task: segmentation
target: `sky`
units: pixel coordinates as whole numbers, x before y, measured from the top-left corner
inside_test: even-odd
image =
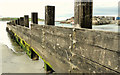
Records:
[[[45,17],[45,7],[46,5],[50,5],[55,6],[55,19],[58,20],[64,20],[66,19],[74,16],[74,0],[0,0],[0,17],[21,17],[25,15],[29,15],[31,18],[31,12],[38,12],[38,17],[42,19],[46,18]],[[112,16],[117,16],[118,14],[118,3],[120,0],[93,0],[93,14],[94,16],[98,15],[102,15],[105,16],[103,15],[107,16],[105,15]]]

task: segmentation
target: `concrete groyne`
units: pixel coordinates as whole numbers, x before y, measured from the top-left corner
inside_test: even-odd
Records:
[[[45,9],[46,16],[45,21],[46,25],[39,25],[38,22],[37,17],[38,19],[38,14],[34,12],[33,14],[32,12],[32,23],[29,27],[27,23],[29,21],[25,20],[28,18],[19,21],[19,20],[12,22],[14,23],[10,22],[7,25],[7,30],[12,37],[26,52],[31,59],[35,59],[38,60],[40,56],[40,58],[45,62],[45,69],[54,71],[57,73],[113,73],[120,74],[120,51],[119,47],[120,33],[114,32],[100,31],[96,30],[92,30],[92,2],[88,3],[83,2],[75,2],[75,23],[81,27],[82,28],[76,28],[62,27],[56,26],[54,25],[55,19],[54,20],[55,16],[54,14],[55,12],[55,7],[53,6],[46,6]],[[82,11],[77,11],[79,7],[84,7],[80,9],[82,10],[85,9],[84,10],[79,16],[78,14]],[[90,9],[89,13],[85,13]],[[17,23],[21,22],[20,23],[20,24]],[[88,8],[86,9],[83,8]]]
[[[106,73],[119,72],[120,70],[119,63],[120,65],[120,53],[118,43],[120,34],[112,32],[108,32],[98,31],[93,30],[81,29],[68,28],[49,26],[35,25],[33,24],[31,29],[26,28],[21,26],[14,26],[8,25],[8,28],[18,35],[18,36],[31,46],[38,54],[38,56],[40,56],[50,63],[52,67],[55,71],[59,73],[64,72],[62,73],[76,72],[93,73],[91,72],[102,73]]]

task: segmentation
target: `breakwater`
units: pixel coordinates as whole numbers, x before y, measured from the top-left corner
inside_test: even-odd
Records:
[[[113,32],[109,32],[97,31],[85,29],[80,29],[59,27],[49,26],[35,25],[33,24],[31,29],[20,26],[7,25],[9,26],[7,27],[19,36],[19,37],[25,41],[34,49],[36,53],[47,61],[51,64],[53,69],[57,72],[80,72],[103,72],[118,72],[120,71],[119,64],[120,64],[119,60],[120,56],[118,43],[120,34]],[[88,34],[89,32],[89,36]]]
[[[115,17],[109,16],[104,17],[106,16],[94,16],[92,19],[92,21],[93,19],[92,24],[97,25],[109,24],[113,24],[117,23],[117,20],[116,22]]]
[[[116,32],[110,32],[104,31],[92,30],[92,2],[88,3],[84,2],[83,3],[78,2],[76,3],[75,1],[75,8],[84,7],[80,9],[84,10],[79,16],[80,10],[78,12],[76,8],[75,15],[75,24],[79,25],[82,28],[80,28],[59,27],[54,25],[55,15],[55,7],[53,6],[46,6],[45,9],[45,18],[45,25],[38,25],[38,14],[36,13],[32,13],[32,24],[29,26],[28,22],[26,17],[18,19],[17,21],[7,23],[7,30],[13,39],[24,49],[30,58],[37,60],[39,59],[39,56],[45,63],[45,69],[48,70],[54,71],[57,73],[115,73],[119,74],[120,72],[120,56],[119,41],[120,33]],[[89,13],[85,13],[90,9]],[[90,8],[86,9],[84,9],[88,7]]]
[[[99,25],[112,24],[116,24],[117,22],[118,21],[114,19],[116,18],[112,16],[96,16],[92,17],[92,24],[95,25]],[[61,24],[73,24],[74,26],[74,17],[70,17],[72,18],[67,19],[64,21],[60,21]],[[119,23],[118,22],[118,24],[119,24]]]

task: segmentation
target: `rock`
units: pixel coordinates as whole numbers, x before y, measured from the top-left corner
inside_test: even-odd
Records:
[[[102,16],[93,16],[92,21],[93,26],[94,25],[98,25],[109,24],[115,24],[115,17],[107,16],[108,17]],[[72,22],[74,22],[74,17],[72,17],[72,18],[64,20],[65,21],[60,21],[60,23],[69,24]]]

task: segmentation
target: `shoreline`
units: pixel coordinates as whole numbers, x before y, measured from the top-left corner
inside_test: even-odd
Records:
[[[9,46],[0,43],[0,51],[2,51],[1,53],[2,58],[0,58],[2,60],[1,64],[3,65],[0,65],[2,71],[0,72],[3,73],[45,73],[44,68],[38,68],[44,64],[41,63],[41,61],[34,61],[30,60],[26,54],[20,55],[18,55],[15,53],[9,48],[7,47]],[[36,62],[37,66],[32,64],[35,64]],[[5,50],[3,51],[1,50]],[[38,65],[39,67],[37,67]],[[28,62],[30,63],[27,63]]]

